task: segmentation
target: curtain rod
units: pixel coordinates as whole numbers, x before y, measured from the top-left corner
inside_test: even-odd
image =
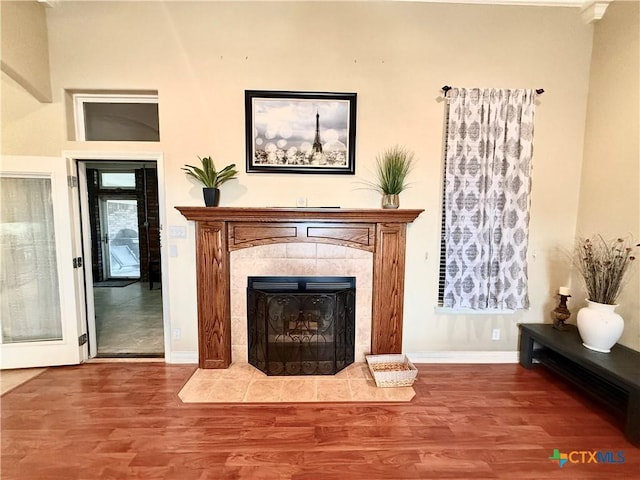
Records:
[[[441,88],[445,95],[446,97],[447,92],[453,88],[450,86],[446,85]],[[540,88],[541,89],[536,89],[535,92],[539,95],[540,95],[544,93],[544,89]]]

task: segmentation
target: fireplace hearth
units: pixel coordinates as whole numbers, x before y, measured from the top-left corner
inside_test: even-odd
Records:
[[[354,362],[355,340],[355,277],[248,277],[247,293],[248,362],[268,375],[333,375]]]

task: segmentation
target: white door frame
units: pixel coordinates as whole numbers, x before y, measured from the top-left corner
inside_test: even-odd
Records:
[[[70,214],[75,193],[68,183],[69,168],[61,157],[52,157],[20,155],[0,156],[0,176],[11,178],[45,178],[51,181],[51,199],[53,207],[56,257],[56,274],[58,278],[59,312],[61,316],[62,338],[58,340],[8,343],[0,346],[0,368],[23,368],[78,364],[85,360],[87,353],[86,344],[79,344],[79,338],[84,332],[84,322],[78,306],[84,303],[81,293],[84,293],[82,269],[75,267],[80,248],[79,238]]]
[[[85,164],[80,164],[81,168],[76,168],[80,161],[86,160],[101,161],[129,161],[134,162],[151,161],[156,162],[157,172],[160,234],[161,272],[167,272],[168,251],[164,231],[166,206],[165,187],[165,168],[163,154],[159,152],[119,151],[115,152],[105,151],[64,151],[63,156],[70,162],[74,163],[74,172],[78,170],[79,178],[81,213],[74,211],[74,224],[79,225],[89,225],[89,210]],[[164,347],[165,363],[170,359],[171,338],[170,333],[168,281],[161,281],[163,317]],[[94,358],[97,354],[97,342],[95,320],[95,307],[92,295],[86,295],[86,304],[81,307],[86,310],[88,326],[89,344],[89,356]],[[82,231],[83,239],[83,256],[85,260],[85,283],[88,290],[93,284],[92,268],[90,268],[91,250],[91,230],[85,227]]]

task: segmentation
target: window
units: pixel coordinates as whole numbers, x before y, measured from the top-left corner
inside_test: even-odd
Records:
[[[439,301],[441,306],[457,310],[512,310],[528,308],[527,254],[533,141],[533,124],[536,94],[533,90],[455,89],[448,91],[447,133],[446,138]]]
[[[157,94],[102,94],[78,93],[73,95],[76,137],[80,141],[159,141],[159,129],[158,98]]]
[[[99,185],[101,189],[135,189],[136,184],[134,172],[115,172],[99,171]]]

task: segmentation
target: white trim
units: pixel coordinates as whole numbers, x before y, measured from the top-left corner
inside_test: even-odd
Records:
[[[602,19],[608,7],[612,0],[602,0],[598,1],[585,1],[581,12],[582,18],[585,23],[589,24],[594,23]]]
[[[77,169],[80,209],[80,221],[81,225],[89,225],[89,212],[88,191],[85,166],[83,163],[79,168],[75,168],[76,163],[75,160],[70,160],[74,165],[73,173]],[[88,318],[95,318],[95,306],[92,295],[85,299],[85,313],[84,318],[87,324],[88,341],[88,358],[94,358],[97,354],[97,335],[95,321],[89,323]],[[81,255],[84,260],[84,264],[88,263],[91,256],[91,234],[90,229],[85,229],[81,228],[82,234],[82,250]],[[92,268],[84,268],[85,280],[85,285],[93,285],[93,275]]]
[[[407,356],[413,363],[446,363],[451,364],[455,363],[466,364],[509,364],[518,363],[519,359],[519,351],[435,351],[433,352],[422,352],[408,353]]]
[[[121,161],[131,161],[135,162],[146,161],[152,161],[156,162],[158,189],[159,219],[160,234],[161,272],[168,272],[168,242],[165,236],[164,227],[166,223],[165,166],[163,152],[109,151],[63,151],[62,155],[69,161],[76,162],[80,160]],[[161,281],[162,295],[165,362],[171,357],[171,326],[169,314],[169,302],[168,281]],[[89,254],[83,258],[91,258]],[[79,222],[80,219],[73,219]]]
[[[436,351],[434,352],[424,352],[408,353],[407,356],[413,363],[445,363],[452,364],[456,363],[463,364],[509,364],[518,363],[519,359],[519,351]],[[198,364],[198,351],[172,351],[167,356],[167,363],[178,364]]]
[[[169,355],[167,357],[167,363],[176,364],[198,364],[198,352],[194,351],[175,351],[173,352],[169,352]]]
[[[474,4],[479,5],[497,5],[520,6],[549,7],[583,7],[589,0],[392,0],[402,2],[406,1],[422,3]]]
[[[75,93],[72,95],[73,101],[73,106],[75,130],[75,141],[86,141],[85,119],[84,108],[85,103],[152,103],[159,104],[159,98],[157,94],[120,94],[114,93],[110,94],[88,93]]]

